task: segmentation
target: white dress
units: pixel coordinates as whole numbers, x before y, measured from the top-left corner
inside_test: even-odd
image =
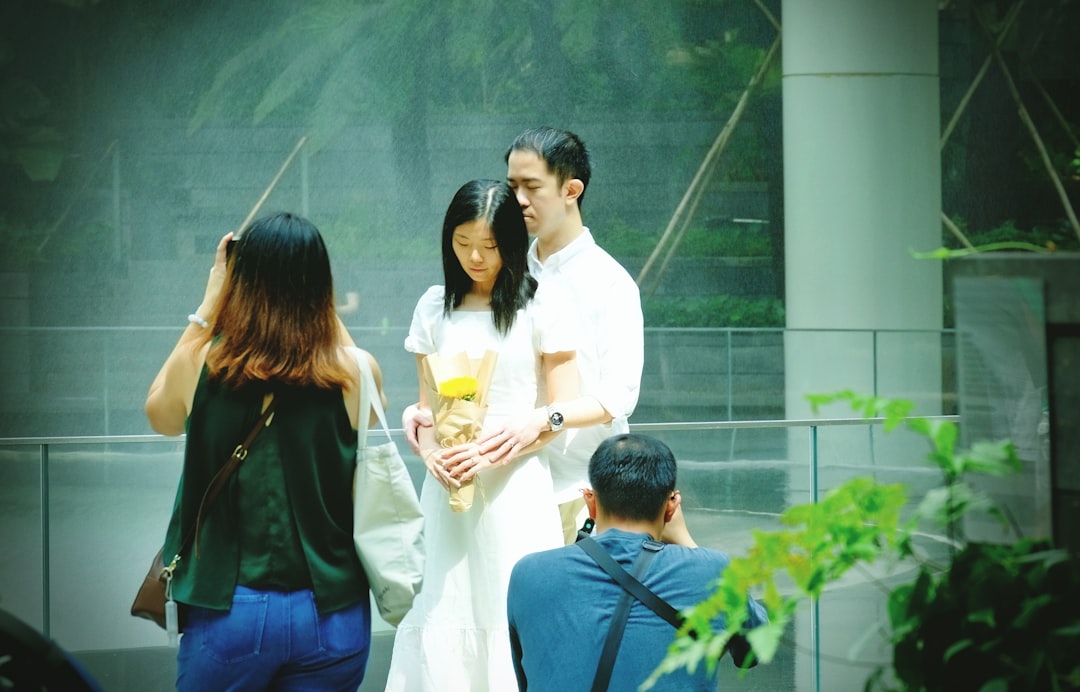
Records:
[[[479,692],[517,689],[510,648],[506,611],[506,592],[512,567],[523,555],[563,545],[562,530],[546,460],[535,455],[480,472],[473,507],[459,514],[450,510],[447,491],[428,473],[420,495],[425,518],[426,563],[423,587],[411,610],[397,628],[386,691]],[[520,310],[509,334],[503,337],[495,330],[490,311],[457,311],[443,315],[443,286],[433,286],[418,301],[405,349],[418,354],[437,353],[448,356],[464,351],[479,359],[488,348],[499,352],[489,392],[485,426],[493,426],[510,416],[536,408],[541,353],[575,350],[575,337],[549,291],[540,290],[527,308]]]

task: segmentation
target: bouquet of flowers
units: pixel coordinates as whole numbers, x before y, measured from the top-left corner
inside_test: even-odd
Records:
[[[443,448],[464,444],[477,438],[482,428],[487,409],[486,397],[497,359],[497,352],[488,349],[480,360],[472,359],[464,352],[451,356],[429,355],[424,358],[424,373],[433,415],[436,438]],[[450,488],[450,506],[453,511],[462,512],[472,508],[475,477],[458,488]]]

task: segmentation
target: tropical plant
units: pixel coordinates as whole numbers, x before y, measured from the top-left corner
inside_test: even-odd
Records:
[[[25,37],[20,35],[22,22],[20,2],[8,2],[0,6],[0,167],[13,166],[21,172],[27,180],[35,182],[51,182],[58,177],[63,159],[65,137],[58,125],[58,118],[51,100],[38,75],[32,72],[32,64],[22,60]],[[60,17],[73,10],[55,7],[45,8]]]
[[[687,620],[662,663],[643,687],[647,689],[668,670],[716,665],[731,637],[741,633],[751,644],[759,661],[771,662],[801,601],[819,598],[825,588],[854,567],[881,561],[913,560],[920,566],[914,579],[888,590],[888,616],[893,655],[891,669],[881,668],[867,680],[868,689],[934,690],[969,689],[996,690],[1069,690],[1080,684],[1080,595],[1080,563],[1066,552],[1052,549],[1046,541],[1019,540],[1002,546],[958,539],[961,517],[980,510],[1006,521],[991,499],[966,481],[967,474],[1007,475],[1020,467],[1011,442],[978,442],[969,449],[959,450],[955,423],[909,416],[912,403],[844,392],[809,397],[815,409],[830,402],[845,401],[867,418],[882,416],[887,432],[902,423],[931,442],[928,460],[943,473],[944,485],[928,492],[911,516],[902,517],[908,494],[903,484],[881,484],[871,478],[857,477],[832,490],[819,502],[791,507],[779,520],[790,528],[771,532],[757,531],[748,554],[733,559],[710,598],[685,613]],[[921,556],[913,539],[920,522],[930,522],[955,539],[956,550],[947,566],[937,566]],[[744,632],[747,593],[759,592],[771,618],[768,625]],[[722,613],[727,628],[715,632],[710,625]]]
[[[735,328],[782,328],[784,324],[784,308],[782,299],[774,297],[755,298],[729,295],[703,296],[654,296],[642,297],[644,320],[646,327],[712,327]]]
[[[916,256],[930,258],[944,258],[979,252],[987,252],[999,250],[1017,250],[1037,252],[1052,252],[1064,250],[1080,250],[1080,240],[1065,221],[1052,225],[1042,224],[1027,228],[1020,228],[1013,219],[1009,219],[992,228],[972,231],[967,230],[967,224],[961,219],[954,222],[974,248],[962,249],[959,239],[952,234],[943,234],[943,247],[933,252],[917,254]]]

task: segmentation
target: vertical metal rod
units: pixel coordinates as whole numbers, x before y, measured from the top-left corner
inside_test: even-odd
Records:
[[[872,332],[872,369],[873,387],[872,391],[874,396],[879,396],[878,387],[878,330],[874,329]]]
[[[732,334],[730,328],[726,332],[726,344],[727,362],[726,366],[727,388],[726,404],[727,406],[727,421],[733,421],[733,367],[732,344]]]
[[[40,449],[40,460],[39,464],[40,476],[41,531],[42,539],[42,631],[46,638],[50,636],[50,540],[50,534],[49,519],[50,515],[49,494],[49,450],[47,444],[41,444]]]
[[[878,380],[879,348],[878,337],[879,331],[875,328],[872,332],[872,346],[873,396],[879,396]],[[873,425],[867,425],[868,441],[868,446],[871,466],[876,465],[876,459],[874,441],[874,429]]]
[[[309,156],[306,149],[301,152],[301,214],[306,218],[310,218],[309,205]]]
[[[110,393],[109,384],[111,376],[109,364],[109,335],[107,332],[102,334],[102,357],[103,387],[104,433],[106,436],[110,435]]]
[[[727,421],[733,421],[733,359],[732,350],[733,346],[732,339],[732,333],[729,328],[726,332],[727,356]],[[732,428],[730,433],[729,460],[734,460],[735,448],[735,443],[737,432],[736,428]]]
[[[820,621],[819,598],[813,598],[811,605],[811,633],[812,669],[813,679],[812,683],[814,692],[821,692],[820,647]],[[810,484],[811,502],[815,504],[818,502],[818,426],[811,425],[810,430]]]
[[[114,259],[121,259],[124,255],[124,238],[121,214],[120,158],[119,147],[113,149],[112,164],[112,209],[114,221]]]

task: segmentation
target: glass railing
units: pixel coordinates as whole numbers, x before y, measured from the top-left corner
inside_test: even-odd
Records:
[[[183,439],[152,436],[0,438],[0,541],[9,557],[0,564],[0,606],[53,639],[83,663],[107,690],[173,689],[176,657],[161,629],[128,614],[132,598],[162,540],[181,468]],[[940,484],[940,476],[925,463],[926,441],[899,431],[884,435],[879,421],[824,419],[663,423],[637,423],[631,427],[664,440],[676,453],[687,520],[698,543],[739,555],[750,545],[753,530],[777,530],[777,516],[791,505],[813,501],[852,477],[864,475],[908,484],[913,506],[928,489]],[[876,665],[889,661],[889,649],[879,636],[866,636],[885,620],[883,583],[906,573],[906,566],[887,574],[854,572],[829,589],[819,603],[802,607],[775,661],[739,681],[739,689],[800,690],[858,689]],[[369,672],[362,690],[382,690],[394,630],[377,621]],[[946,550],[945,542],[931,533],[921,539],[928,554]],[[725,661],[722,686],[736,684],[737,671]],[[741,454],[731,441],[757,439],[751,454]],[[406,453],[415,482],[422,480],[423,465]]]
[[[949,331],[879,330],[694,329],[645,329],[645,359],[640,396],[633,418],[637,422],[704,420],[744,421],[801,417],[786,399],[794,393],[833,391],[838,381],[863,393],[910,399],[920,404],[920,414],[955,414],[954,334]],[[0,327],[0,438],[24,436],[140,435],[150,433],[143,410],[147,388],[182,331],[178,328],[142,327]],[[369,328],[351,327],[352,338],[376,357],[383,371],[390,419],[394,421],[404,406],[417,399],[415,358],[403,349],[406,327]],[[784,433],[748,430],[730,433],[724,444],[731,458],[768,454],[773,439]],[[901,364],[914,358],[925,378],[912,377]],[[830,358],[840,363],[834,376],[827,367]]]

